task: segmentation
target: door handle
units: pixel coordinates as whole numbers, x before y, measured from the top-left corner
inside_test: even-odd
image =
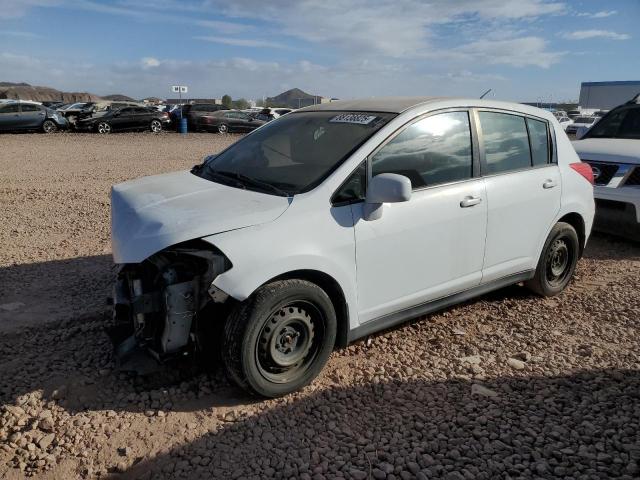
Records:
[[[482,199],[480,197],[466,196],[460,203],[460,207],[462,208],[466,208],[474,206],[480,203],[481,203]]]
[[[557,185],[555,181],[554,180],[548,179],[543,184],[543,188],[546,189],[554,188]]]

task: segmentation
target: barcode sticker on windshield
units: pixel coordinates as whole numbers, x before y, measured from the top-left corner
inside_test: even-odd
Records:
[[[346,113],[335,116],[328,121],[335,123],[345,123],[360,124],[365,125],[370,123],[378,117],[371,115]]]

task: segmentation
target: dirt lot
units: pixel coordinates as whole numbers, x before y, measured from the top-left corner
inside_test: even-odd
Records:
[[[228,384],[218,366],[181,365],[145,379],[128,377],[113,370],[109,343],[102,329],[110,320],[104,301],[110,289],[109,185],[128,178],[189,167],[238,137],[206,134],[124,134],[107,136],[62,134],[52,135],[0,135],[0,478],[221,478],[487,479],[504,478],[640,478],[640,300],[640,246],[603,236],[593,236],[570,289],[557,298],[541,299],[516,286],[411,323],[334,353],[322,377],[304,391],[279,400],[255,401]]]

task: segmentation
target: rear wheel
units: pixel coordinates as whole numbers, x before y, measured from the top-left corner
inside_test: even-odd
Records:
[[[48,119],[44,121],[42,125],[42,129],[44,133],[53,133],[57,131],[58,127],[56,123],[52,120]]]
[[[302,280],[284,280],[265,285],[233,311],[226,321],[221,347],[222,357],[229,375],[238,385],[251,393],[267,397],[278,397],[300,389],[311,382],[323,368],[333,348],[336,334],[336,317],[332,302],[324,291],[315,284]]]
[[[96,128],[96,131],[101,134],[107,134],[111,133],[112,129],[111,125],[107,122],[101,121],[103,122],[99,122]]]
[[[162,130],[162,125],[160,121],[156,119],[155,119],[151,121],[150,128],[152,132],[157,133],[161,132]]]
[[[218,126],[218,132],[221,134],[225,134],[229,132],[229,129],[227,125],[225,124],[221,124],[219,125]]]
[[[576,230],[569,224],[560,221],[553,228],[548,237],[539,260],[534,278],[526,283],[526,286],[536,293],[543,296],[554,296],[563,291],[573,276],[579,255],[580,246]]]

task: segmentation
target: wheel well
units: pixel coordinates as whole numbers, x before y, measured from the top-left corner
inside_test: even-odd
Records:
[[[579,255],[582,256],[585,246],[586,239],[585,230],[585,224],[583,219],[581,215],[577,213],[573,212],[565,215],[558,221],[563,222],[570,224],[576,230],[578,237],[580,249]]]
[[[325,291],[329,297],[335,309],[337,320],[337,332],[336,336],[335,347],[342,348],[346,347],[348,343],[349,319],[347,304],[342,289],[336,280],[326,273],[314,270],[296,270],[278,276],[264,283],[268,283],[275,281],[289,279],[297,279],[306,280],[317,285]]]

